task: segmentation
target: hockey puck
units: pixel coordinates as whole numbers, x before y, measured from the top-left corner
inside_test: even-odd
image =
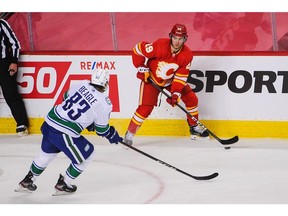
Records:
[[[229,149],[232,147],[224,147],[224,149],[228,150]]]

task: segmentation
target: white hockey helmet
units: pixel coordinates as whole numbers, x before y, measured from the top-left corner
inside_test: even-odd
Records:
[[[107,70],[101,69],[96,69],[96,70],[92,72],[91,77],[91,83],[95,85],[99,85],[98,86],[104,87],[104,89],[105,91],[107,87],[109,82],[109,72]]]

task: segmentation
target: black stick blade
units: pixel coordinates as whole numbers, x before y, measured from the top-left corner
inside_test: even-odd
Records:
[[[211,131],[207,129],[210,135],[211,135],[218,141],[223,145],[228,145],[238,142],[239,138],[237,135],[231,138],[226,140],[222,139],[221,139],[212,132]]]
[[[217,177],[219,175],[217,172],[210,175],[206,176],[193,176],[192,178],[196,180],[209,180]]]
[[[235,137],[225,140],[221,139],[220,142],[221,144],[226,145],[233,144],[237,142],[238,142],[239,138],[240,137],[236,136]]]

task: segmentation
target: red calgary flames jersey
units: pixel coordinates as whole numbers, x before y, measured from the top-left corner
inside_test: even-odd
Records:
[[[166,39],[162,38],[164,39],[159,39],[153,43],[149,43],[144,41],[139,43],[133,48],[133,52],[132,57],[133,63],[136,68],[146,65],[150,68],[150,77],[160,86],[166,87],[172,84],[171,91],[174,92],[180,92],[187,82],[187,78],[189,73],[191,62],[193,58],[193,54],[191,50],[185,45],[176,53],[172,53],[170,45],[170,39]]]

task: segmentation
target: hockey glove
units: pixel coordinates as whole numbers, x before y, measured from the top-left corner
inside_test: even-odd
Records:
[[[108,134],[105,136],[111,144],[116,143],[114,144],[118,144],[118,142],[122,142],[123,140],[123,138],[119,136],[118,132],[116,130],[113,126],[110,126]]]
[[[143,67],[138,67],[137,78],[145,82],[149,81],[148,80],[149,75],[150,77],[150,70],[148,67],[144,66],[141,66]]]
[[[171,97],[167,98],[166,100],[170,105],[174,107],[174,106],[180,102],[180,100],[181,94],[177,92],[173,92],[175,93],[172,93]]]

